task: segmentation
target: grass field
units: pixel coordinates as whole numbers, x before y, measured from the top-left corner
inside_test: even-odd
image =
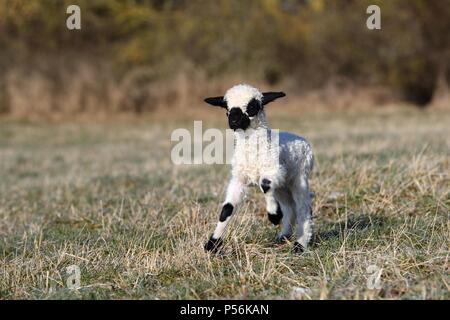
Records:
[[[0,124],[0,297],[4,299],[103,299],[197,299],[201,298],[324,299],[450,299],[449,247],[450,243],[450,112],[408,109],[331,114],[270,113],[271,126],[304,134],[312,143],[317,158],[311,184],[314,193],[315,237],[310,248],[301,255],[291,254],[291,244],[275,245],[276,228],[267,221],[263,197],[258,190],[252,189],[228,230],[222,255],[209,255],[203,251],[203,245],[215,226],[230,168],[225,165],[173,166],[170,160],[170,132],[182,126],[192,130],[193,119],[167,121],[150,117],[135,120],[41,124],[2,120]],[[67,289],[67,268],[70,264],[79,266],[81,273],[81,289]],[[209,115],[203,126],[225,128],[225,116],[219,112]],[[371,278],[370,264],[381,269],[380,289],[368,289],[367,282]]]

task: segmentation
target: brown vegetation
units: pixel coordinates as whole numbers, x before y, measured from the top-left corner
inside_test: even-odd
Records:
[[[376,105],[398,99],[424,106],[433,102],[442,105],[448,104],[450,7],[450,1],[323,1],[266,0],[256,1],[221,0],[217,1],[150,0],[132,1],[35,1],[16,0],[0,2],[0,111],[19,116],[103,112],[109,114],[120,111],[142,112],[162,108],[198,104],[202,97],[212,92],[221,92],[235,82],[248,82],[265,87],[282,87],[291,95],[302,97],[305,105],[325,105],[332,108],[366,104]],[[379,4],[382,14],[382,30],[371,31],[366,28],[366,8],[371,3]],[[66,6],[77,3],[81,8],[82,30],[70,32],[66,27]]]

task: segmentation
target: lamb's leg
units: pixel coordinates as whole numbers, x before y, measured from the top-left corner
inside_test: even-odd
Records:
[[[307,179],[303,177],[299,177],[294,184],[293,193],[297,218],[296,233],[296,241],[294,244],[294,251],[299,252],[305,250],[311,238],[312,234],[312,221],[311,202],[308,183]]]
[[[280,232],[278,236],[278,241],[284,241],[287,239],[289,239],[292,234],[292,228],[295,223],[295,214],[294,212],[295,204],[288,190],[284,190],[282,191],[276,192],[276,198],[281,207],[281,210],[283,214],[282,221],[282,227]]]
[[[276,225],[280,224],[283,217],[283,213],[280,205],[276,199],[275,195],[275,191],[272,185],[272,182],[268,179],[265,178],[261,180],[260,185],[261,189],[264,193],[266,201],[266,207],[269,221]]]
[[[237,178],[233,177],[230,182],[227,189],[226,196],[219,218],[219,221],[213,233],[207,242],[204,247],[206,251],[215,251],[219,248],[222,243],[222,237],[227,225],[229,222],[233,213],[235,212],[238,205],[241,199],[245,189],[245,185],[242,181]]]

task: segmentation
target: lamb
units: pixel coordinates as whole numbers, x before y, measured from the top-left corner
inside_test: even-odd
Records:
[[[294,134],[270,129],[266,117],[264,109],[267,104],[286,95],[282,92],[269,92],[261,93],[258,89],[246,84],[239,84],[229,89],[224,96],[206,98],[205,102],[211,105],[226,108],[229,127],[234,130],[235,140],[235,150],[232,161],[232,173],[216,228],[204,247],[206,251],[217,252],[223,242],[222,237],[232,215],[236,213],[239,204],[248,186],[257,185],[264,194],[269,221],[276,225],[283,224],[276,240],[282,242],[292,237],[292,229],[296,223],[294,252],[301,252],[306,249],[312,235],[312,211],[308,180],[313,169],[313,155],[312,148],[307,140]]]

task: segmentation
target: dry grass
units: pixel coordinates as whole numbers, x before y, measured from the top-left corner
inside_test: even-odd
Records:
[[[215,225],[228,173],[227,166],[174,167],[170,161],[170,131],[178,126],[192,129],[192,119],[164,122],[148,119],[106,123],[36,124],[7,121],[0,124],[0,297],[9,299],[112,298],[194,298],[318,298],[351,299],[406,298],[449,299],[449,225],[450,192],[449,183],[450,113],[446,111],[424,112],[400,109],[393,111],[313,115],[271,114],[273,126],[301,133],[312,141],[317,159],[311,187],[316,195],[314,203],[316,237],[311,248],[301,255],[292,255],[289,244],[274,245],[276,229],[267,221],[262,197],[256,190],[252,191],[229,229],[223,254],[214,256],[204,253],[202,246]],[[81,289],[66,289],[66,267],[73,264],[81,268]],[[373,264],[382,268],[381,290],[367,289],[367,267]],[[210,115],[203,127],[225,126],[224,116],[218,111],[216,121]],[[293,295],[294,287],[308,288],[307,293]]]

